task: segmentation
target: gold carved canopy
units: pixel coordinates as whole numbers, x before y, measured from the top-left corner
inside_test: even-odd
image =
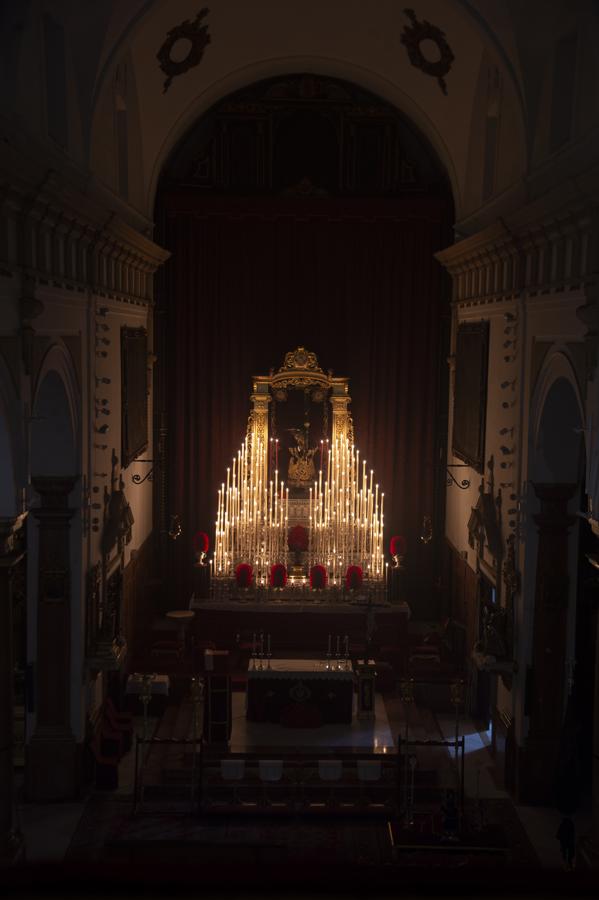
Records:
[[[327,375],[319,365],[316,354],[301,346],[286,354],[283,364],[275,374],[273,370],[269,376],[255,376],[253,380],[253,392],[251,396],[253,407],[248,424],[248,436],[259,438],[266,444],[268,440],[268,407],[272,397],[277,398],[277,393],[289,390],[302,390],[312,387],[321,389],[323,402],[328,395],[332,411],[332,441],[346,437],[353,443],[353,424],[349,407],[350,401],[348,377],[334,377],[330,369]]]

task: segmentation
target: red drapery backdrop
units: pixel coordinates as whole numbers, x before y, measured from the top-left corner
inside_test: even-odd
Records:
[[[441,316],[447,313],[448,299],[442,271],[432,255],[448,243],[449,208],[445,197],[419,195],[391,200],[200,198],[193,191],[172,191],[161,198],[161,241],[172,253],[164,274],[167,339],[167,389],[169,512],[180,516],[184,533],[172,546],[171,583],[182,603],[191,585],[192,535],[199,529],[209,532],[213,544],[217,491],[245,435],[250,406],[251,378],[282,366],[285,353],[301,345],[316,353],[322,369],[349,376],[356,444],[385,494],[386,548],[390,534],[405,534],[413,572],[431,570],[430,548],[418,542],[423,515],[432,513],[435,472],[434,445]]]

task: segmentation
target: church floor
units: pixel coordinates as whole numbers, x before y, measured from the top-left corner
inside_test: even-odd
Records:
[[[327,863],[382,868],[498,866],[497,859],[478,857],[466,861],[452,848],[438,849],[434,856],[415,847],[393,851],[386,815],[373,820],[358,816],[305,818],[292,816],[274,821],[272,815],[237,816],[232,814],[215,818],[180,816],[181,804],[168,805],[168,795],[177,793],[177,770],[183,749],[162,747],[147,761],[146,784],[159,783],[167,772],[172,773],[164,793],[144,804],[138,816],[131,818],[135,752],[128,753],[120,763],[118,791],[109,793],[92,791],[82,803],[58,804],[20,804],[20,824],[25,837],[27,863],[46,861],[74,863],[112,861],[181,863],[190,859],[212,865],[234,859],[245,865],[279,862],[302,866]],[[555,832],[560,818],[553,809],[515,806],[504,791],[494,783],[488,736],[466,718],[460,722],[460,733],[465,736],[465,793],[468,816],[502,829],[510,843],[507,865],[531,869],[541,866],[558,872],[562,867]],[[277,726],[246,723],[244,712],[245,694],[234,693],[234,724],[230,750],[245,751],[276,747],[316,749],[320,746],[376,750],[380,753],[392,748],[394,736],[406,734],[405,706],[396,695],[377,696],[377,717],[374,725],[333,726],[317,729],[282,729]],[[411,740],[450,739],[455,735],[455,717],[414,704],[408,711],[408,735]],[[447,747],[419,748],[419,769],[436,772],[438,789],[455,786],[455,764]],[[191,705],[185,701],[168,707],[161,721],[152,720],[157,734],[179,737],[190,735]],[[432,822],[437,803],[414,790],[414,835],[428,816]],[[583,812],[575,817],[578,835],[590,827],[590,817]],[[136,731],[141,734],[143,721],[135,719]]]

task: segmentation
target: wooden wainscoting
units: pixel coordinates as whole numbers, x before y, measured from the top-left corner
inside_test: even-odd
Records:
[[[157,611],[158,597],[157,593],[156,562],[157,557],[155,536],[153,532],[140,547],[123,571],[123,579],[121,617],[121,627],[128,644],[128,659],[133,660],[142,644],[147,640],[147,636]]]
[[[445,566],[446,578],[448,582],[446,586],[448,601],[448,614],[465,628],[465,651],[468,656],[478,638],[477,632],[478,624],[478,575],[450,542],[446,540]]]

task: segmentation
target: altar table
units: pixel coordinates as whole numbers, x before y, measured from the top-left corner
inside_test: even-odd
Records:
[[[267,661],[263,660],[263,669],[253,667],[259,662],[250,659],[248,671],[247,692],[247,720],[253,722],[269,722],[278,723],[291,727],[318,727],[323,724],[340,723],[350,724],[352,720],[354,685],[354,674],[350,663],[348,669],[343,662],[341,668],[327,669],[325,660],[301,659],[277,659],[270,662],[271,669],[267,668]]]

